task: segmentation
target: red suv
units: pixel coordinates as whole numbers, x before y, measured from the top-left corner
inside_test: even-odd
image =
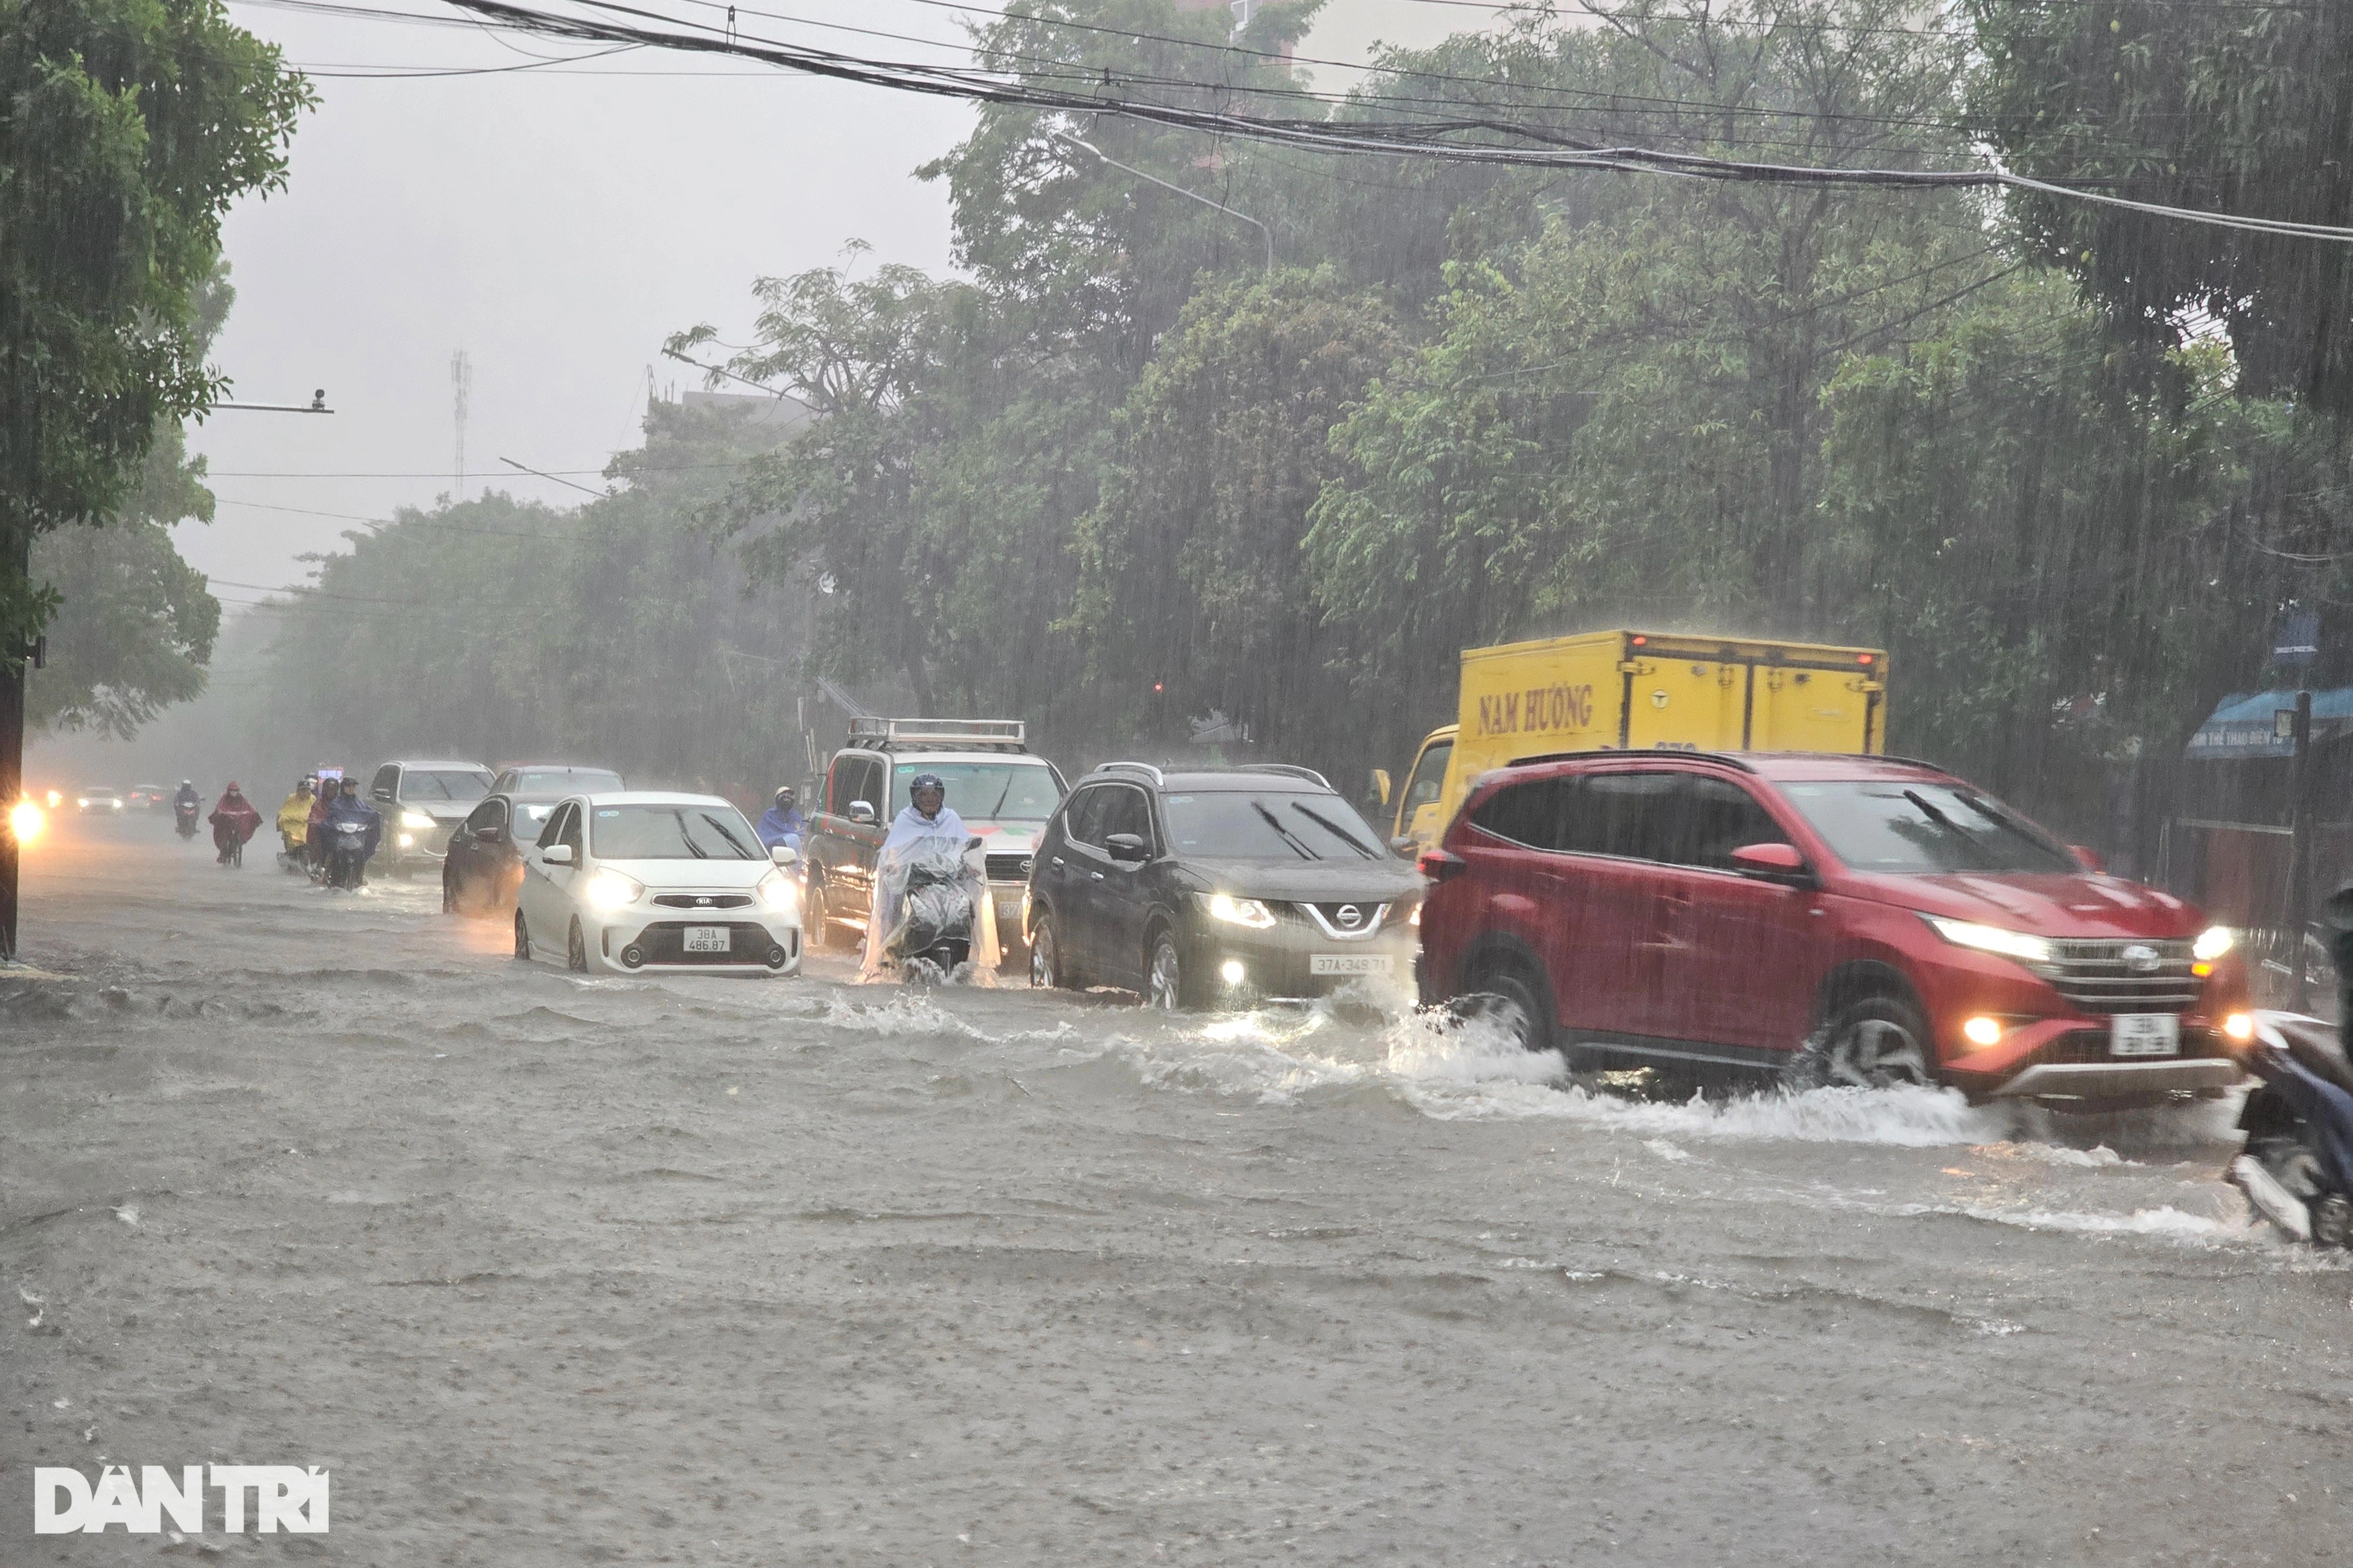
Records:
[[[1562,1048],[1581,1066],[1697,1064],[1775,1071],[1797,1084],[1947,1083],[1978,1097],[2026,1097],[2076,1108],[2158,1102],[2183,1092],[2215,1094],[2238,1078],[2231,1046],[2253,1036],[2245,973],[2229,933],[2173,896],[2089,868],[2076,852],[1992,797],[1931,766],[1893,759],[1819,755],[1598,752],[1519,763],[1479,780],[1439,847],[1420,860],[1434,887],[1422,910],[1419,979],[1425,1002],[1477,994],[1534,1048]]]

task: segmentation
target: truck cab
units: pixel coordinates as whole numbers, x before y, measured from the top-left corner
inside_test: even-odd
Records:
[[[1031,854],[1038,837],[1068,790],[1063,777],[1051,763],[1029,752],[1022,721],[876,718],[853,718],[848,742],[830,760],[812,810],[805,848],[807,891],[804,921],[808,944],[820,950],[843,945],[845,931],[863,932],[870,915],[881,848],[898,813],[910,804],[910,784],[921,773],[935,774],[946,784],[947,805],[983,842],[988,884],[1007,963],[1027,963],[1027,948],[1018,939]]]

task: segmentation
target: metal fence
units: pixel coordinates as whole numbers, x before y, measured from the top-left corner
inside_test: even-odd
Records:
[[[2314,908],[2289,910],[2291,830],[2284,826],[2176,816],[2166,821],[2160,832],[2156,884],[2196,902],[2211,919],[2242,931],[2259,1005],[2290,1006],[2294,945],[2300,939],[2305,944],[2308,1010],[2333,1017],[2337,978],[2318,921],[2317,901],[2353,876],[2353,823],[2318,824],[2312,832]]]

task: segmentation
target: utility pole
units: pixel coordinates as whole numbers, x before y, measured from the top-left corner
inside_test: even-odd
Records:
[[[0,649],[7,658],[0,658],[0,805],[8,808],[9,817],[0,824],[0,965],[13,963],[16,956],[23,819],[16,809],[24,795],[23,767],[27,671],[37,656],[36,647]],[[22,539],[0,544],[9,554],[8,568],[22,581],[29,581],[30,530]]]
[[[2315,858],[2310,820],[2311,769],[2309,761],[2313,694],[2308,689],[2297,691],[2293,711],[2290,780],[2291,858],[2287,896],[2290,931],[2292,1009],[2300,1013],[2307,1011],[2309,999],[2306,928],[2313,902],[2311,887]]]
[[[470,357],[461,346],[452,355],[449,373],[454,397],[455,445],[455,500],[465,500],[466,469],[466,435],[471,375]]]
[[[2284,924],[2289,946],[2291,1005],[2296,1012],[2307,1011],[2309,994],[2306,930],[2313,906],[2312,885],[2316,856],[2311,820],[2311,727],[2313,699],[2306,672],[2318,655],[2318,615],[2290,602],[2284,608],[2273,649],[2274,665],[2299,671],[2299,686],[2293,708],[2274,710],[2275,735],[2284,732],[2291,742],[2289,789],[2290,859]]]

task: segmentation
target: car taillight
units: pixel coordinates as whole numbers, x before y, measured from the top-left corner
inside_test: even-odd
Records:
[[[1446,850],[1434,848],[1424,851],[1419,858],[1418,867],[1421,874],[1434,882],[1443,882],[1460,874],[1467,868],[1467,862],[1458,856]]]

